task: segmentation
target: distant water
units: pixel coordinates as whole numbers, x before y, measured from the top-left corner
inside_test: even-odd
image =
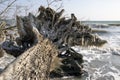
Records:
[[[81,23],[86,24],[120,24],[120,21],[81,21]]]

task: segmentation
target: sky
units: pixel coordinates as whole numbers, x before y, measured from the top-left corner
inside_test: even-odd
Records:
[[[120,0],[63,0],[63,7],[65,10],[65,11],[64,15],[68,16],[69,15],[72,13],[74,13],[80,21],[81,20],[100,20],[98,21],[107,20],[117,21],[119,20],[120,22]],[[18,3],[20,5],[28,6],[29,4],[30,12],[35,12],[39,9],[38,8],[40,5],[47,6],[46,0],[18,0],[17,4]]]

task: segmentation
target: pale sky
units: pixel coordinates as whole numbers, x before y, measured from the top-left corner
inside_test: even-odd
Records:
[[[120,20],[120,0],[62,0],[64,1],[63,4],[63,8],[65,9],[65,13],[66,15],[70,15],[70,13],[74,13],[77,17],[78,19],[83,20]],[[37,11],[39,6],[42,5],[46,6],[46,0],[19,0],[19,4],[27,5],[32,3],[31,8],[31,12],[33,12]]]

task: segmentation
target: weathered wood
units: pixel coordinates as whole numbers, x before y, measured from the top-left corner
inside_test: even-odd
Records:
[[[5,22],[1,22],[0,25],[0,45],[5,41],[6,37],[3,30],[1,29],[5,29],[3,28],[7,25],[6,24]]]
[[[80,23],[72,12],[71,17],[70,19],[66,19],[65,17],[62,17],[62,15],[64,11],[64,9],[63,9],[59,12],[54,11],[54,10],[49,7],[46,8],[42,6],[39,8],[40,13],[37,18],[38,20],[42,22],[43,23],[39,23],[40,25],[44,25],[42,26],[37,26],[37,27],[39,31],[43,36],[48,38],[49,39],[53,41],[53,43],[59,47],[63,45],[64,44],[66,44],[70,46],[70,47],[73,46],[77,45],[80,46],[99,46],[97,47],[101,46],[107,42],[108,41],[103,40],[98,37],[97,37],[93,34],[92,33],[92,29],[88,26],[86,26]],[[77,35],[79,36],[76,36]]]
[[[5,23],[4,21],[0,23],[0,30],[6,26],[6,21]]]
[[[64,54],[60,54],[56,57],[55,58],[51,65],[50,72],[50,77],[53,78],[61,77],[68,76],[81,76],[82,72],[83,72],[82,68],[84,67],[82,66],[83,60],[83,56],[75,51],[71,48],[70,48],[67,50],[66,51]]]
[[[47,39],[44,40],[42,35],[38,36],[40,37],[39,42],[35,45],[29,49],[20,56],[12,63],[0,74],[0,80],[48,80],[49,76],[48,78],[49,74],[49,71],[52,59],[53,59],[53,57],[57,55],[57,51],[54,45]]]
[[[1,45],[6,39],[6,37],[4,31],[2,30],[6,25],[6,23],[5,22],[1,22],[0,25],[0,57],[3,57],[4,53],[2,48]]]
[[[3,49],[2,48],[0,44],[0,58],[3,57],[4,53]]]

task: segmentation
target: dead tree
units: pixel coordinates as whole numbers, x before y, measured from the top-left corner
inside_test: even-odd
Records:
[[[30,14],[28,16],[22,17],[17,16],[17,26],[19,37],[16,38],[16,41],[8,41],[6,45],[6,41],[2,44],[2,48],[8,53],[18,58],[6,68],[0,75],[0,79],[7,80],[47,80],[50,73],[50,77],[54,77],[59,76],[61,77],[66,76],[77,76],[75,75],[76,73],[79,77],[82,73],[82,64],[83,62],[82,55],[74,51],[76,50],[71,49],[71,47],[76,45],[81,46],[101,46],[106,43],[106,41],[101,39],[97,36],[91,33],[91,28],[90,28],[79,23],[77,19],[74,14],[71,14],[71,18],[69,19],[62,17],[62,12],[63,14],[64,9],[59,12],[54,11],[53,9],[49,7],[46,8],[42,6],[39,9],[40,13],[36,18],[34,15]],[[62,65],[57,65],[53,63],[57,60],[56,59],[58,60],[58,64],[62,62]],[[63,55],[60,53],[64,51],[66,51],[67,52]],[[52,16],[56,15],[55,16],[55,17]]]

